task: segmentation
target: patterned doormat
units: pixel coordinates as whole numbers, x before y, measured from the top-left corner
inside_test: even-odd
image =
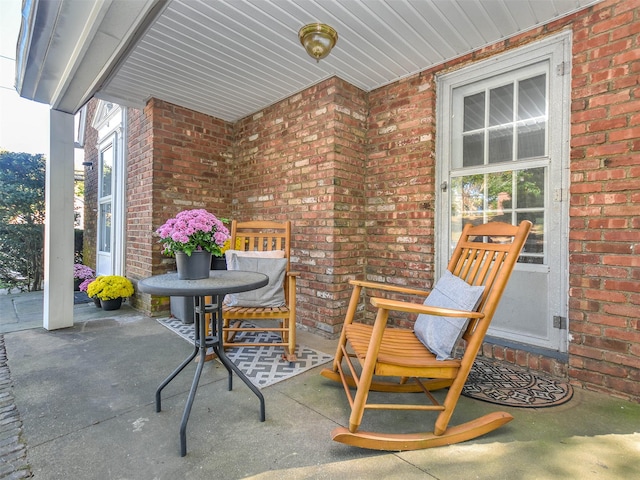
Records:
[[[481,358],[477,358],[471,370],[462,392],[465,396],[492,403],[514,407],[532,407],[536,408],[560,405],[570,400],[573,394],[573,390],[570,384],[533,374],[522,369]]]
[[[332,361],[333,356],[298,344],[296,350],[297,362],[289,362],[283,359],[283,348],[265,346],[228,348],[226,352],[228,357],[241,369],[254,385],[259,388],[263,388],[292,377],[319,365]],[[158,322],[193,345],[194,339],[194,324],[184,324],[181,320],[174,318],[159,318]],[[258,332],[239,332],[236,337],[240,341],[270,342],[279,341],[280,337],[272,332],[256,331]],[[246,322],[242,326],[254,326],[256,325]]]

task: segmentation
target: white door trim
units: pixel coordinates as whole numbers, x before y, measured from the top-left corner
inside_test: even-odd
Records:
[[[127,114],[126,110],[117,105],[110,102],[100,101],[93,122],[93,127],[98,130],[99,176],[101,181],[102,154],[110,145],[113,149],[113,164],[110,202],[112,219],[110,238],[111,250],[107,268],[109,272],[101,271],[97,273],[102,274],[125,275],[126,223],[126,159],[127,155],[126,128]],[[96,269],[101,268],[98,262],[100,253],[99,244],[96,243]],[[100,214],[100,203],[101,195],[100,188],[98,188],[98,217]],[[97,230],[96,242],[100,240],[100,234]],[[97,227],[100,227],[98,218]]]

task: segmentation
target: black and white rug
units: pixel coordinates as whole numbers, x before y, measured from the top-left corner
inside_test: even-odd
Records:
[[[532,407],[536,408],[560,405],[570,400],[573,394],[573,390],[570,384],[541,375],[532,373],[520,368],[483,358],[476,358],[462,392],[465,396],[492,403],[514,407]]]
[[[332,360],[333,356],[310,348],[298,343],[296,352],[297,362],[289,362],[283,359],[283,347],[260,346],[252,347],[236,347],[227,349],[226,354],[245,374],[257,388],[263,388],[287,379]],[[184,324],[181,320],[174,318],[159,318],[158,322],[193,345],[194,339],[194,324]],[[271,332],[258,331],[254,332],[239,332],[236,338],[240,341],[272,342],[279,341],[279,336]],[[245,322],[242,326],[252,326],[250,322]]]

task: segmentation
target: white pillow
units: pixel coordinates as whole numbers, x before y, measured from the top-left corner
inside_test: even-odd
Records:
[[[460,338],[469,318],[460,318],[446,317],[434,315],[419,314],[414,326],[414,333],[427,348],[436,355],[436,360],[443,360],[451,358],[451,353]],[[447,270],[438,281],[423,304],[429,306],[472,311],[476,309],[484,290],[484,286],[472,286],[467,283]]]
[[[272,258],[284,258],[284,250],[260,251],[255,251],[233,250],[228,250],[224,252],[227,265],[227,269],[231,270],[232,255],[242,256],[249,257]]]
[[[227,295],[225,301],[228,306],[257,307],[278,307],[286,305],[283,284],[286,271],[287,259],[283,258],[271,258],[239,256],[233,253],[231,256],[231,266],[230,270],[237,270],[257,272],[265,274],[269,277],[269,281],[267,285],[258,289],[250,291],[231,294]]]

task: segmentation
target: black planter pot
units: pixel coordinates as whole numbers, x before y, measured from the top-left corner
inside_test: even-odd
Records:
[[[114,299],[108,300],[100,300],[103,310],[108,311],[117,310],[121,308],[122,302],[122,297]]]
[[[204,251],[195,251],[189,256],[182,252],[176,252],[176,265],[179,279],[191,280],[204,279],[209,277],[210,266],[211,262],[211,253]]]
[[[211,270],[225,270],[227,269],[226,260],[224,256],[220,257],[217,257],[213,256],[212,258],[211,265]]]

